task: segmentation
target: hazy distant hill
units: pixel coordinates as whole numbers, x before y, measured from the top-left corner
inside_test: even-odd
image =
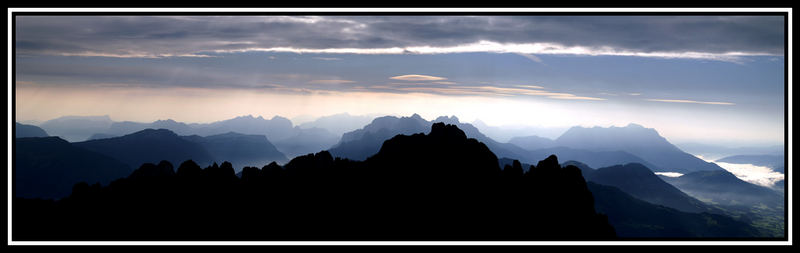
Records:
[[[127,165],[115,159],[74,145],[58,137],[44,137],[40,138],[15,138],[14,168],[14,188],[16,197],[35,198],[59,198],[67,196],[71,191],[73,186],[78,182],[99,183],[106,185],[112,180],[129,175],[134,170]]]
[[[478,119],[470,123],[477,128],[488,137],[500,142],[509,142],[512,138],[524,136],[531,136],[533,135],[551,139],[556,138],[564,133],[569,127],[553,127],[531,126],[490,126]]]
[[[184,139],[200,144],[210,154],[214,161],[221,163],[225,161],[231,162],[237,171],[246,166],[260,166],[275,161],[283,164],[289,160],[284,154],[277,150],[273,144],[263,135],[248,135],[231,132],[229,133],[214,135],[203,137],[195,135],[191,136],[183,136]]]
[[[752,164],[754,165],[768,167],[780,172],[783,172],[785,157],[776,155],[737,155],[735,156],[731,156],[716,160],[717,162],[721,162],[739,164]]]
[[[638,199],[615,187],[603,185],[590,181],[586,183],[594,198],[597,211],[607,215],[610,222],[620,237],[657,238],[721,238],[744,237],[768,237],[748,224],[723,215],[704,213],[694,213],[682,212],[672,208],[654,204]]]
[[[763,232],[772,236],[784,236],[786,231],[785,222],[785,212],[784,195],[771,189],[746,182],[741,180],[728,171],[698,171],[678,177],[661,177],[666,181],[692,196],[723,209],[728,213],[748,222]]]
[[[94,134],[87,139],[87,141],[90,140],[106,139],[109,138],[120,137],[117,135],[107,134],[101,133],[97,133],[95,134]]]
[[[688,195],[672,185],[664,181],[646,167],[640,164],[634,163],[629,164],[600,168],[584,174],[585,180],[604,185],[613,186],[637,198],[648,202],[673,208],[685,212],[699,213],[700,212],[714,212],[721,213],[721,211],[713,208],[698,200]]]
[[[639,163],[649,167],[657,168],[656,166],[636,156],[624,151],[593,151],[563,147],[556,147],[552,148],[548,148],[535,150],[531,150],[529,154],[532,159],[540,159],[540,157],[545,157],[551,154],[555,154],[565,160],[572,160],[579,161],[595,168],[631,163]]]
[[[48,137],[49,135],[42,129],[36,126],[32,125],[28,125],[15,122],[15,138],[34,137]]]
[[[337,137],[337,141],[344,133],[356,130],[370,123],[375,118],[374,116],[358,115],[351,115],[347,113],[338,114],[320,117],[313,121],[300,124],[298,126],[303,129],[318,128],[325,129]]]
[[[294,125],[291,121],[278,115],[270,119],[265,119],[261,116],[255,117],[248,115],[210,123],[194,123],[188,124],[171,120],[161,120],[150,123],[126,122],[114,122],[108,131],[100,134],[121,136],[147,129],[167,129],[179,135],[190,135],[209,136],[223,134],[232,132],[250,135],[264,135],[279,150],[289,157],[316,152],[330,148],[339,140],[339,136],[332,134],[325,129],[317,128],[304,129]]]
[[[213,158],[205,148],[197,143],[186,140],[168,129],[147,129],[135,133],[119,137],[87,141],[74,143],[74,145],[80,147],[99,153],[103,154],[121,161],[130,166],[135,168],[144,163],[156,163],[162,160],[166,160],[175,163],[179,163],[183,161],[191,159],[196,161],[201,164],[209,164],[213,162]]]
[[[595,151],[626,151],[656,166],[652,169],[657,171],[686,173],[686,172],[706,170],[723,170],[715,164],[704,161],[690,154],[683,152],[658,134],[655,129],[645,128],[636,124],[630,124],[625,127],[611,127],[607,128],[595,127],[591,128],[575,127],[569,129],[561,136],[555,140],[557,146],[577,148]]]
[[[125,121],[121,122],[114,122],[106,132],[102,132],[101,134],[105,134],[113,136],[121,136],[137,132],[146,129],[167,129],[179,135],[189,135],[193,133],[192,127],[184,123],[175,121],[171,119],[165,120],[158,120],[151,123],[145,123]]]
[[[295,134],[287,138],[280,140],[274,142],[275,146],[282,152],[291,158],[302,155],[318,152],[322,150],[326,150],[337,143],[340,137],[332,134],[326,130],[321,128],[312,128],[304,129],[296,127]]]
[[[722,205],[733,206],[737,205],[754,206],[758,206],[763,205],[769,208],[777,208],[783,205],[783,196],[771,189],[746,182],[740,179],[728,171],[723,170],[721,171],[701,171],[685,174],[679,177],[661,177],[667,182],[673,185],[684,192],[697,198],[705,201]]]
[[[509,140],[509,143],[516,145],[524,149],[529,150],[534,150],[539,149],[550,148],[555,145],[555,141],[551,139],[537,136],[532,136],[514,137]]]
[[[675,145],[686,152],[696,155],[702,155],[705,159],[716,160],[724,157],[738,155],[784,155],[785,152],[784,145],[780,145],[757,147],[725,147],[716,145],[712,145],[696,143],[676,143]]]
[[[105,115],[106,116],[66,116],[46,121],[39,125],[39,126],[52,136],[58,136],[70,142],[84,141],[89,138],[92,134],[104,132],[111,126],[112,122],[109,116]]]

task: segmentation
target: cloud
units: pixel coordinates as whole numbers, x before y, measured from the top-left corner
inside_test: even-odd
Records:
[[[342,84],[355,83],[355,81],[347,80],[314,80],[307,82],[310,84]]]
[[[772,187],[777,182],[785,179],[785,175],[783,173],[777,172],[768,167],[752,165],[753,164],[738,164],[719,162],[714,162],[719,166],[733,174],[744,181],[767,187]]]
[[[446,81],[436,81],[431,83],[437,84],[452,85],[457,84],[456,82]]]
[[[363,91],[377,90],[383,92],[400,92],[405,93],[409,92],[424,93],[430,93],[444,95],[471,95],[484,96],[507,97],[534,96],[543,97],[552,99],[569,100],[578,100],[597,101],[608,100],[603,98],[580,96],[574,94],[559,92],[553,92],[542,90],[542,86],[526,85],[516,85],[519,86],[525,86],[529,88],[500,87],[488,85],[476,86],[471,85],[449,86],[433,86],[429,83],[417,83],[413,86],[410,86],[406,83],[391,83],[388,85],[375,85],[367,87],[359,86],[356,90]]]
[[[659,102],[680,103],[689,103],[700,104],[719,105],[735,105],[734,103],[726,102],[713,102],[697,101],[691,100],[671,99],[646,99],[644,100],[651,101]]]
[[[640,93],[628,93],[628,95],[633,96],[639,96],[642,94]]]
[[[411,74],[410,75],[406,75],[396,76],[390,77],[390,79],[398,80],[411,81],[432,81],[441,80],[445,80],[448,78],[425,75],[421,75]]]
[[[386,54],[424,54],[472,52],[517,53],[537,62],[538,55],[607,55],[668,58],[704,59],[738,62],[742,57],[762,55],[782,56],[784,52],[784,16],[469,16],[231,16],[227,17],[193,16],[15,16],[15,48],[18,54],[33,54],[114,57],[156,58],[161,57],[201,57],[219,53],[247,52],[255,51],[312,53]]]
[[[684,175],[682,173],[674,172],[654,172],[654,174],[659,175],[665,176],[668,177],[679,177]]]
[[[517,87],[533,89],[543,89],[545,88],[541,86],[531,85],[514,85]]]

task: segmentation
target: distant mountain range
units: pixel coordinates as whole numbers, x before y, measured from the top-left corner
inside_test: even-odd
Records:
[[[694,155],[699,155],[708,160],[715,160],[730,156],[739,155],[785,155],[785,146],[783,145],[764,146],[756,147],[727,147],[696,143],[676,143],[676,145],[683,150]]]
[[[533,135],[535,136],[530,136],[514,137],[509,140],[509,143],[516,145],[524,149],[531,150],[550,148],[556,146],[555,140],[551,139],[537,136]]]
[[[303,129],[317,128],[326,130],[338,137],[347,132],[356,130],[370,123],[376,117],[365,115],[351,115],[347,113],[338,114],[320,117],[313,121],[300,124],[298,126]]]
[[[595,151],[624,151],[634,155],[654,165],[653,171],[678,172],[682,173],[705,170],[724,170],[715,164],[704,161],[679,149],[657,133],[654,129],[635,124],[630,124],[625,127],[611,127],[607,128],[595,127],[591,128],[577,127],[570,128],[561,136],[555,140],[557,146],[577,148]]]
[[[38,126],[43,129],[52,136],[58,136],[70,142],[83,141],[85,140],[95,133],[104,133],[113,123],[108,115],[103,116],[66,116],[46,121]]]
[[[490,126],[478,119],[470,123],[474,126],[488,137],[500,142],[510,142],[510,140],[516,137],[536,135],[542,138],[553,139],[563,134],[569,127],[559,127],[525,126]]]
[[[290,157],[316,152],[330,148],[339,140],[340,136],[332,134],[326,129],[313,127],[309,128],[303,128],[296,126],[288,119],[277,116],[270,119],[248,115],[210,123],[193,123],[189,124],[172,120],[159,120],[149,123],[134,122],[128,121],[114,122],[107,116],[67,116],[44,122],[41,127],[56,136],[60,136],[71,142],[78,142],[88,140],[96,140],[123,136],[147,129],[167,129],[179,135],[188,135],[209,136],[233,132],[251,135],[263,135],[284,154]]]
[[[375,118],[367,125],[357,127],[373,117],[336,114],[295,126],[289,119],[278,116],[268,119],[248,115],[210,123],[184,123],[171,120],[160,120],[150,123],[126,122],[112,122],[108,116],[92,117],[67,116],[41,123],[50,135],[61,136],[72,142],[89,139],[93,140],[121,136],[146,129],[168,129],[180,135],[192,135],[207,136],[233,132],[251,135],[264,135],[278,150],[289,158],[329,149],[335,155],[356,160],[363,160],[377,152],[382,142],[398,134],[425,133],[432,123],[439,122],[456,125],[469,136],[484,143],[500,157],[506,157],[530,163],[546,158],[549,154],[555,154],[568,160],[577,160],[594,167],[603,167],[628,163],[641,163],[654,171],[687,173],[702,170],[721,170],[719,166],[702,160],[677,148],[652,129],[633,124],[624,127],[594,128],[572,127],[555,139],[528,135],[509,138],[509,143],[498,142],[481,132],[478,127],[460,121],[455,117],[441,117],[428,121],[416,114],[409,117],[386,116]],[[480,121],[475,121],[483,130],[496,132],[505,129],[507,134],[514,132],[505,128],[488,126]],[[531,128],[518,133],[529,132],[536,129]],[[355,128],[338,136],[338,133]]]

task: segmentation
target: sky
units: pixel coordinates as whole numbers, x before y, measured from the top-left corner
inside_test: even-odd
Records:
[[[653,128],[672,142],[693,142],[734,145],[767,145],[784,144],[784,16],[775,16],[293,16],[20,16],[14,17],[15,103],[16,121],[43,121],[66,115],[108,115],[115,121],[131,120],[145,122],[166,119],[188,122],[211,122],[246,115],[297,117],[318,117],[346,112],[352,115],[409,115],[417,113],[430,120],[443,115],[454,115],[466,123],[479,119],[489,125],[561,127],[576,126],[623,126],[634,123]]]

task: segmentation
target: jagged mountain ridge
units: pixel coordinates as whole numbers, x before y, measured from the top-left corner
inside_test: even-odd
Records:
[[[118,180],[105,187],[77,184],[70,198],[57,202],[47,202],[17,199],[14,235],[21,239],[95,239],[99,238],[174,239],[194,238],[207,240],[238,239],[258,240],[321,239],[384,239],[388,238],[453,240],[540,239],[610,239],[615,235],[605,216],[595,213],[591,195],[578,169],[572,166],[561,167],[554,155],[542,160],[528,174],[501,174],[496,157],[484,144],[469,138],[455,126],[436,123],[429,134],[398,135],[387,141],[378,154],[363,162],[335,158],[325,151],[295,158],[283,167],[272,163],[262,168],[246,167],[241,179],[236,178],[230,162],[201,169],[196,163],[189,161],[182,163],[175,173],[168,162],[143,165],[128,178]],[[228,218],[241,215],[241,210],[258,210],[258,217],[242,222]],[[525,215],[507,215],[508,210],[525,210]],[[149,211],[154,209],[169,210],[172,215]],[[45,235],[36,231],[49,231]],[[533,208],[542,205],[549,208]]]

